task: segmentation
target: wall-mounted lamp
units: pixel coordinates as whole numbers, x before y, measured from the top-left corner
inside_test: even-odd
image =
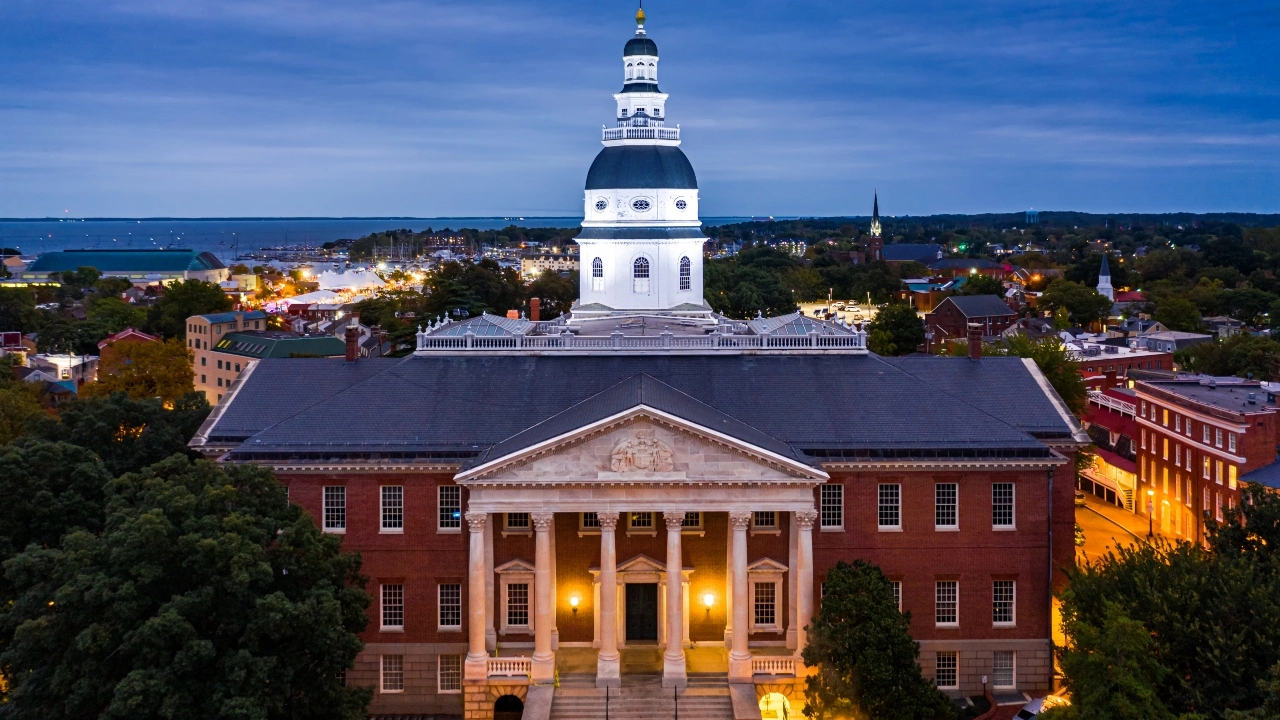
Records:
[[[576,614],[578,611],[579,602],[580,602],[578,595],[574,595],[569,598],[569,602],[573,613]]]
[[[706,609],[707,616],[709,616],[710,610],[713,605],[715,601],[715,597],[713,593],[708,592],[703,595],[703,602]]]

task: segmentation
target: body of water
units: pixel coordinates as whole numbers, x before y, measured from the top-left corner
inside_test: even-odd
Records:
[[[234,258],[238,252],[250,252],[261,248],[315,246],[342,239],[356,239],[380,231],[405,228],[415,231],[469,228],[491,230],[514,225],[529,227],[578,227],[581,217],[451,217],[447,218],[292,218],[136,219],[34,220],[28,219],[0,220],[0,247],[16,248],[24,255],[69,249],[156,249],[170,247],[212,252],[225,262]],[[746,217],[734,218],[704,218],[705,226],[749,221]]]

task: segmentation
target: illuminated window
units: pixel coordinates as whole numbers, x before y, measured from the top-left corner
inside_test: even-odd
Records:
[[[1220,460],[1215,460],[1215,476],[1214,478],[1216,483],[1221,485],[1223,482],[1223,462]]]
[[[461,528],[461,487],[456,485],[443,485],[438,487],[438,530],[453,530]]]
[[[633,512],[629,514],[629,520],[630,528],[635,529],[654,529],[654,518],[652,512]]]
[[[1163,426],[1168,427],[1169,423],[1169,413],[1168,409],[1162,409],[1162,422]]]
[[[1233,465],[1228,465],[1228,484],[1230,489],[1237,489],[1238,480],[1237,479],[1237,466]]]

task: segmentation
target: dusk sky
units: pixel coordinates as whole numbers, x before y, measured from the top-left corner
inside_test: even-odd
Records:
[[[490,0],[3,0],[0,4],[0,216],[353,216],[580,215],[583,182],[622,83],[621,50],[634,28],[634,3],[622,0],[514,2]],[[1044,210],[1280,212],[1280,4],[1274,0],[1073,2],[647,1],[647,30],[659,46],[669,122],[682,125],[683,148],[698,172],[703,215],[866,215],[876,187],[886,214]]]

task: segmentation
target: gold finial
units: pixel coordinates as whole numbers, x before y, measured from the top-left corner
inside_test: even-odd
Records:
[[[642,5],[638,9],[636,16],[636,21],[637,25],[643,25],[646,18]]]

